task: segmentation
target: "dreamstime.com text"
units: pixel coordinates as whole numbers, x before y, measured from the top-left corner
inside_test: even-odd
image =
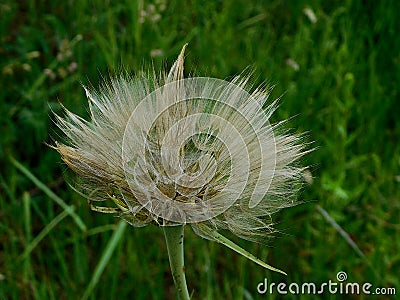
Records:
[[[289,283],[279,282],[281,283],[268,282],[266,277],[263,282],[260,282],[257,286],[257,291],[261,294],[291,294],[295,295],[308,294],[322,294],[327,293],[332,294],[357,295],[361,294],[368,295],[396,295],[396,288],[392,287],[373,287],[373,284],[367,282],[363,283],[349,282],[345,282],[347,279],[347,274],[342,271],[338,272],[336,277],[338,282],[330,280],[329,281],[318,284],[310,282],[300,283]]]

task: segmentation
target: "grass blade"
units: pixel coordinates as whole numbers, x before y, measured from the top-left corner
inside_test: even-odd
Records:
[[[96,286],[100,278],[100,277],[108,263],[119,241],[120,241],[127,226],[127,223],[124,221],[120,221],[117,227],[106,246],[98,263],[96,267],[90,282],[85,291],[81,299],[86,300],[91,294],[93,290]]]
[[[31,215],[30,204],[31,206],[31,200],[30,196],[28,192],[24,192],[22,198],[23,202],[24,216],[25,238],[27,246],[28,246],[32,239]],[[29,280],[29,276],[30,272],[32,269],[30,258],[28,256],[29,253],[22,257],[26,258],[25,257],[27,258],[24,263],[23,272],[23,277],[26,282],[30,281]]]
[[[85,232],[87,231],[87,227],[86,226],[80,217],[73,211],[72,207],[68,205],[59,197],[52,191],[34,175],[25,167],[22,164],[12,157],[10,157],[10,160],[15,167],[19,170],[28,178],[40,189],[51,199],[59,205],[70,215],[81,230]]]
[[[32,241],[25,249],[24,253],[22,254],[21,259],[25,259],[33,250],[48,233],[60,222],[66,217],[67,217],[69,213],[65,210],[58,215],[47,225],[44,228]]]
[[[349,234],[331,217],[327,211],[323,209],[320,205],[315,206],[319,212],[332,226],[346,241],[360,257],[365,258],[364,254],[357,245],[351,238]]]

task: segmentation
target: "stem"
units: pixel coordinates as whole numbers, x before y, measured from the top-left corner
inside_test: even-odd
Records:
[[[184,250],[183,246],[184,230],[184,225],[180,225],[176,226],[164,226],[163,229],[167,246],[168,253],[170,265],[174,281],[175,286],[178,292],[179,298],[182,300],[188,300],[190,299],[187,287],[185,275],[184,262]]]

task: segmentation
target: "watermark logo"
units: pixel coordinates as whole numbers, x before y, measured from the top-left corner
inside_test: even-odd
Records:
[[[339,271],[336,276],[337,280],[340,282],[346,281],[347,279],[347,273],[343,271]]]
[[[341,271],[336,274],[336,281],[329,280],[320,284],[311,282],[299,283],[289,283],[279,282],[281,283],[268,282],[266,277],[263,282],[258,283],[257,288],[257,292],[260,294],[279,294],[283,295],[288,294],[298,295],[307,294],[307,295],[326,294],[353,295],[396,295],[396,288],[392,287],[375,287],[369,282],[360,283],[354,282],[347,282],[348,276],[346,272]]]

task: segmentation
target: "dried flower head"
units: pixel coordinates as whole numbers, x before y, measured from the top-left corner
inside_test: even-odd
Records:
[[[297,161],[305,152],[301,136],[289,134],[282,129],[285,122],[270,125],[269,120],[277,105],[276,101],[267,106],[269,91],[260,88],[248,93],[248,76],[238,76],[229,82],[212,78],[183,78],[184,48],[169,73],[158,78],[153,75],[143,75],[132,78],[127,76],[112,79],[97,91],[86,89],[92,119],[88,121],[66,110],[66,117],[57,117],[57,123],[69,140],[65,145],[57,142],[54,147],[61,155],[64,162],[83,179],[79,189],[91,202],[111,200],[115,205],[111,207],[91,205],[94,210],[105,212],[116,212],[133,226],[143,226],[152,222],[161,225],[190,224],[198,235],[211,239],[216,239],[212,232],[218,229],[227,229],[244,239],[255,240],[272,232],[271,214],[284,207],[294,205],[296,191],[300,188],[303,168],[297,166]]]

